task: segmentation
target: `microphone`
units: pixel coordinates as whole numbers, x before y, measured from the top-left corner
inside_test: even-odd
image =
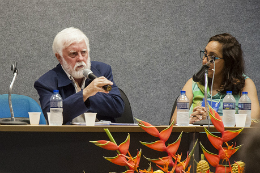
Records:
[[[98,77],[92,73],[94,72],[92,72],[92,71],[88,69],[84,69],[83,71],[83,75],[92,81]],[[101,87],[106,91],[111,91],[112,90],[112,86],[110,85],[105,85]]]
[[[199,82],[205,73],[205,69],[206,70],[209,68],[210,64],[214,62],[214,60],[212,60],[208,61],[205,65],[203,65],[199,71],[195,74],[193,75],[193,79],[195,82]]]
[[[14,62],[16,63],[11,65],[11,69],[15,75],[16,72],[17,73],[18,73],[17,64],[17,62]]]
[[[16,77],[18,73],[17,64],[17,62],[15,62],[15,63],[11,65],[11,69],[13,72],[13,78],[9,88],[8,95],[8,101],[10,110],[11,118],[12,119],[6,118],[1,118],[0,123],[0,124],[5,125],[25,125],[29,124],[26,122],[29,122],[29,118],[20,118],[14,117],[14,113],[13,108],[11,96],[12,94],[12,90]]]

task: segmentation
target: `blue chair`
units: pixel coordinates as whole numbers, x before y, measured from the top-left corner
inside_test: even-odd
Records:
[[[41,112],[40,120],[39,124],[46,124],[46,121],[41,108],[37,102],[33,99],[27,96],[22,95],[12,94],[11,96],[14,115],[15,118],[21,117],[22,118],[29,118],[29,116],[28,112]],[[0,118],[11,118],[11,116],[8,99],[8,94],[2,94],[4,95],[0,95]]]

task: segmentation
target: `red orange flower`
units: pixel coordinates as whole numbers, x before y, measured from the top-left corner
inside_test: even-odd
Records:
[[[241,145],[237,147],[233,147],[233,145],[229,146],[228,143],[226,143],[227,147],[222,147],[221,151],[220,149],[219,152],[220,159],[222,159],[228,161],[231,156],[241,147]]]
[[[184,161],[181,161],[181,155],[176,155],[176,153],[179,147],[182,135],[182,133],[180,134],[178,138],[174,143],[170,144],[166,147],[166,146],[165,142],[168,140],[170,135],[172,131],[173,123],[167,128],[159,132],[156,127],[155,127],[150,124],[140,120],[136,120],[139,122],[139,126],[144,129],[147,133],[159,138],[160,140],[153,142],[149,143],[145,142],[140,142],[144,145],[152,149],[158,151],[165,152],[169,155],[158,159],[154,159],[146,158],[147,160],[157,164],[158,167],[165,172],[174,173],[172,172],[176,171],[176,173],[183,173],[189,164],[190,158],[193,152],[197,142],[195,143],[194,147],[191,152]],[[168,172],[169,166],[171,166],[173,170],[169,171]],[[172,160],[175,159],[175,162]]]
[[[221,137],[216,136],[211,133],[205,128],[205,131],[209,140],[214,147],[219,151],[218,155],[216,154],[211,153],[205,149],[205,147],[201,144],[200,144],[204,154],[209,163],[214,167],[216,167],[216,173],[226,173],[231,171],[231,167],[229,159],[240,147],[233,147],[233,145],[229,146],[227,142],[235,138],[243,129],[235,130],[237,131],[226,130],[224,129],[224,125],[221,118],[217,112],[209,105],[209,114],[212,122],[216,129],[221,133]],[[220,160],[229,162],[229,166],[219,165]],[[224,142],[228,146],[226,147],[222,147],[222,146]]]
[[[102,140],[98,140],[100,141],[89,141],[91,142],[95,144],[95,145],[105,149],[108,150],[118,150],[119,147],[114,143],[110,141]]]

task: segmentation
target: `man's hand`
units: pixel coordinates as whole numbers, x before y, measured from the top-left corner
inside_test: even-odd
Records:
[[[97,78],[92,81],[85,89],[84,87],[83,94],[83,100],[86,101],[87,99],[88,98],[95,95],[98,92],[109,93],[109,91],[105,91],[102,87],[106,85],[113,85],[113,83],[104,77],[102,77],[104,76]]]
[[[201,106],[198,106],[194,108],[193,111],[193,112],[190,116],[190,124],[192,124],[196,121],[198,121],[206,119],[206,108]]]

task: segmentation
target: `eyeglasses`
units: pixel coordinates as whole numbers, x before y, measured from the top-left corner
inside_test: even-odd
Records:
[[[206,57],[207,59],[207,61],[214,60],[214,61],[218,59],[225,59],[223,58],[215,57],[214,55],[212,56],[207,55],[206,51],[200,51],[200,56],[202,60]]]

